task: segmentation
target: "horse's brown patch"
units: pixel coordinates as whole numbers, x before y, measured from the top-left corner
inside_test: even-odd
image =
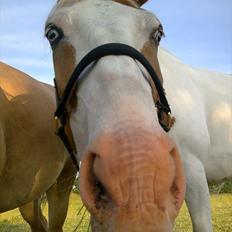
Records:
[[[162,85],[163,83],[163,79],[157,55],[158,49],[158,48],[154,43],[153,41],[149,41],[145,43],[141,51],[142,53],[148,60],[153,67],[161,83]],[[175,118],[170,116],[170,115],[163,112],[159,112],[159,120],[162,124],[168,126],[166,127],[170,129],[173,126],[175,122]],[[148,76],[148,79],[151,85],[152,89],[152,95],[155,102],[156,102],[159,100],[159,96],[155,85],[150,76]]]
[[[60,96],[62,96],[62,95],[71,75],[75,68],[76,62],[76,55],[75,50],[71,44],[65,41],[61,41],[56,49],[54,49],[53,56],[55,73],[57,86],[57,90]],[[77,105],[76,90],[77,87],[74,87],[70,96],[70,98],[66,107],[66,108],[69,114],[73,109],[75,109]],[[68,138],[68,140],[73,150],[75,150],[75,145],[69,122],[67,123],[65,127],[65,131]]]
[[[60,96],[62,96],[63,93],[71,75],[75,68],[76,64],[76,55],[75,50],[71,44],[65,41],[61,41],[58,46],[54,49],[53,53],[53,57],[55,74],[56,81],[57,85],[57,89]],[[77,101],[75,94],[75,92],[76,88],[72,88],[74,89],[70,95],[69,103],[67,107],[69,111],[70,110],[76,107]]]
[[[148,60],[153,67],[157,74],[161,82],[162,83],[163,83],[163,79],[158,60],[157,53],[158,49],[154,43],[155,42],[149,41],[145,43],[141,51],[141,52]],[[153,95],[154,99],[158,99],[158,94],[156,90],[156,88],[152,80],[150,82],[152,86],[153,90]]]
[[[160,65],[159,64],[157,55],[158,49],[156,45],[155,45],[153,41],[149,41],[145,43],[141,51],[143,55],[147,58],[155,70],[161,82],[163,82],[162,74],[160,69]]]
[[[57,81],[59,94],[62,94],[72,73],[75,68],[76,61],[75,60],[75,50],[71,44],[65,41],[61,41],[58,46],[54,49],[53,54],[54,67],[55,71],[56,81]]]

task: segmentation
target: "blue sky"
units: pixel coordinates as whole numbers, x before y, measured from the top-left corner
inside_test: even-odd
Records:
[[[160,44],[178,57],[184,62],[193,66],[232,74],[232,0],[194,0],[190,1],[182,0],[151,0],[143,7],[155,13],[162,23],[164,27],[166,36]],[[46,40],[43,36],[43,29],[44,23],[49,12],[56,0],[44,0],[40,1],[24,0],[0,0],[0,60],[13,66],[27,73],[35,78],[45,82],[51,83],[54,75],[50,48]]]

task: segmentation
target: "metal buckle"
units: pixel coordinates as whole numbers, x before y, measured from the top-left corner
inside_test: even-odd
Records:
[[[59,135],[57,134],[59,134],[59,130],[61,127],[61,123],[59,117],[55,116],[54,118],[55,124],[55,134]]]
[[[172,115],[170,111],[167,115],[168,115],[167,122],[167,126],[168,130],[170,130],[175,122],[175,117],[173,116]]]
[[[166,112],[161,109],[158,113],[159,118],[159,122],[160,124],[166,132],[169,132],[173,125],[174,125],[175,121],[175,117],[173,116],[172,116],[171,112]],[[158,109],[160,109],[159,107]]]
[[[171,128],[172,123],[172,119],[173,117],[171,113],[169,111],[168,116],[168,123],[167,121],[168,125],[167,124],[168,128]]]

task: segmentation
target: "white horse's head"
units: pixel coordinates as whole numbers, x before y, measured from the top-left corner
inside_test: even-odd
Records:
[[[78,151],[78,159],[82,162],[80,174],[80,188],[82,200],[92,216],[92,231],[132,232],[141,231],[171,231],[174,220],[178,213],[184,197],[185,187],[183,169],[175,143],[161,127],[154,101],[157,101],[157,93],[150,80],[149,74],[141,64],[128,56],[116,56],[111,55],[102,58],[90,64],[81,75],[82,79],[73,90],[66,106],[68,113],[66,128],[67,138],[72,138]],[[157,57],[158,45],[163,34],[162,26],[158,19],[151,13],[139,8],[146,0],[59,0],[51,12],[46,23],[46,35],[52,46],[56,79],[59,95],[63,94],[67,82],[76,66],[89,51],[101,45],[109,43],[122,43],[132,46],[142,53],[150,62],[162,84],[162,78]]]

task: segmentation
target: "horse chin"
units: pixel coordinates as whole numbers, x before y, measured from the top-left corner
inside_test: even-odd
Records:
[[[103,222],[98,220],[96,217],[91,217],[91,227],[93,232],[139,232],[143,231],[150,232],[171,232],[173,228],[173,222],[168,215],[161,209],[157,209],[157,205],[143,204],[138,207],[130,210],[132,211],[128,213],[128,209],[124,208],[115,208],[109,211],[109,210],[105,212],[105,217]],[[147,218],[146,214],[149,215]]]

